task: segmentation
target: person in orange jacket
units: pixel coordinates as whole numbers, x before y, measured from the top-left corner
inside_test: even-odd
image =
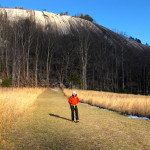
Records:
[[[68,102],[70,104],[71,114],[71,118],[73,122],[74,120],[74,113],[75,111],[76,121],[75,120],[76,123],[79,122],[78,109],[77,105],[80,101],[78,97],[77,98],[77,94],[75,90],[74,92],[73,90],[72,95],[73,96],[69,97]]]

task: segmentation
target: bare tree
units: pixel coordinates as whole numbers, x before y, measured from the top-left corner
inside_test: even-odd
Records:
[[[49,36],[47,51],[46,67],[46,76],[47,86],[49,86],[50,78],[51,64],[53,54],[54,48],[54,42]]]
[[[30,79],[29,81],[30,73],[29,67],[30,68],[29,66],[30,62],[30,53],[32,44],[34,40],[35,33],[35,29],[36,25],[35,27],[35,22],[29,21],[28,19],[28,25],[27,23],[28,27],[28,28],[26,32],[28,32],[27,43],[27,48],[26,52],[27,50],[25,57],[26,55],[25,59],[26,57],[26,80],[28,86],[30,81]]]
[[[39,56],[39,37],[37,37],[36,47],[35,54],[35,87],[39,86],[38,85],[38,70]]]
[[[81,59],[82,73],[82,89],[86,90],[87,88],[87,70],[88,58],[88,54],[91,44],[90,38],[90,34],[88,32],[88,35],[84,36],[86,35],[79,35],[79,54]]]

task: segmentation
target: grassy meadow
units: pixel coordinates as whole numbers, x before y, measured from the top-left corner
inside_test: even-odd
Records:
[[[108,109],[128,114],[142,116],[146,117],[150,117],[150,96],[146,96],[129,94],[121,94],[108,92],[104,92],[88,90],[67,89],[63,89],[63,93],[64,92],[66,96],[70,96],[70,92],[71,94],[73,90],[76,90],[79,98],[80,98],[81,102],[84,102],[89,104],[92,105]]]
[[[133,119],[112,111],[107,111],[100,109],[92,107],[89,105],[84,105],[81,103],[78,104],[80,122],[76,123],[71,121],[71,115],[70,106],[68,103],[68,99],[61,90],[56,90],[47,88],[42,94],[40,94],[30,108],[17,120],[11,129],[3,136],[3,140],[0,141],[0,149],[5,150],[63,150],[63,149],[68,150],[127,150],[149,150],[150,144],[150,128],[149,121],[140,119]],[[69,92],[68,96],[73,92],[71,91]],[[80,96],[79,90],[77,91],[79,95]]]
[[[37,97],[38,96],[46,89],[42,88],[44,89],[40,88],[0,88],[0,131],[1,135],[0,136],[5,133],[5,130],[12,126],[13,122],[27,110],[34,102]]]

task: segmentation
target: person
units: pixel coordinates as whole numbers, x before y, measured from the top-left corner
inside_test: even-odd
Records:
[[[75,90],[74,92],[73,90],[72,95],[73,96],[69,97],[68,102],[70,104],[71,114],[71,118],[74,123],[74,113],[75,111],[76,121],[75,120],[76,123],[79,122],[78,108],[77,105],[80,101],[78,97],[77,98],[77,94]]]

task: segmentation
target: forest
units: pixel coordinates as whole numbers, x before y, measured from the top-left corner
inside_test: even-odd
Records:
[[[97,28],[102,30],[103,34],[95,34],[95,32],[91,30],[86,30],[83,28],[78,29],[78,33],[72,26],[72,33],[68,34],[58,34],[51,25],[44,27],[36,23],[30,19],[21,19],[11,23],[7,18],[7,16],[1,14],[0,19],[0,78],[4,80],[9,78],[11,81],[11,86],[20,87],[48,87],[56,84],[62,84],[66,87],[92,90],[105,91],[128,93],[141,94],[148,95],[150,92],[150,46],[144,46],[144,48],[139,48],[142,44],[138,45],[137,47],[133,47],[126,37],[124,37],[110,30],[111,36],[108,35],[108,31],[102,29],[100,25],[93,23]],[[138,41],[132,41],[136,44]]]

